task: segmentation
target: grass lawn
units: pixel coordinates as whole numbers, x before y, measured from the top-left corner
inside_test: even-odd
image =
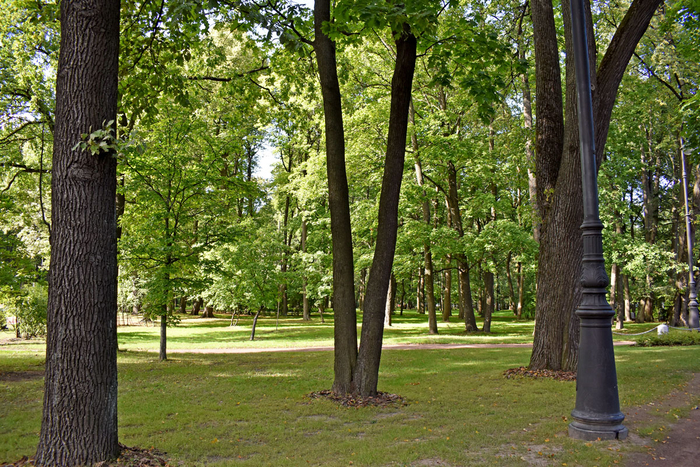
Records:
[[[324,313],[325,323],[321,323],[318,313],[313,313],[311,322],[305,322],[298,316],[280,317],[278,322],[274,314],[261,315],[256,328],[255,341],[249,341],[252,325],[252,316],[242,315],[236,326],[230,326],[230,315],[220,315],[216,318],[209,319],[181,315],[179,325],[168,328],[168,349],[205,349],[317,347],[333,346],[333,313]],[[490,334],[464,332],[464,324],[454,315],[447,324],[438,319],[439,334],[435,336],[428,335],[427,315],[420,315],[409,309],[401,316],[394,316],[392,326],[384,331],[385,344],[444,344],[448,343],[463,344],[486,343],[532,343],[534,320],[516,320],[511,312],[501,311],[494,314]],[[137,318],[131,317],[129,326],[118,326],[120,350],[140,351],[145,350],[157,350],[159,346],[159,327],[157,323],[147,325],[139,324]],[[0,352],[8,349],[43,352],[45,344],[41,339],[31,341],[19,340],[0,346]],[[640,324],[628,323],[623,332],[634,333],[650,329],[656,325],[651,323]],[[15,336],[11,331],[0,331],[0,343]],[[630,340],[622,336],[615,335],[614,340]],[[358,312],[358,336],[362,315]],[[477,317],[477,324],[481,327],[483,322]]]
[[[156,354],[131,349],[150,348],[157,337],[157,328],[139,328],[138,333],[120,327],[120,348],[129,350],[119,353],[119,426],[121,443],[165,450],[176,465],[326,466],[479,465],[615,465],[626,451],[640,449],[629,442],[583,443],[566,437],[569,414],[575,403],[575,383],[526,378],[506,379],[501,375],[505,369],[528,364],[530,350],[525,348],[492,349],[384,350],[379,389],[406,397],[405,407],[347,409],[325,400],[310,400],[305,394],[330,387],[332,380],[332,351],[241,354],[172,354],[167,362],[159,363]],[[35,452],[41,415],[43,352],[15,344],[0,346],[0,461],[13,461]],[[622,412],[633,406],[648,404],[687,382],[700,368],[700,346],[684,347],[616,348]],[[196,348],[248,345],[246,332],[228,328],[227,323],[203,320],[171,329],[171,346],[188,346],[187,330],[192,332],[189,346]],[[267,318],[259,329],[260,344],[275,347],[329,344],[331,326],[314,323],[315,332],[296,319],[280,321],[280,331],[274,332],[274,318]],[[489,339],[504,342],[526,342],[531,339],[532,322],[508,322],[508,315],[498,315],[495,337],[465,337],[443,325],[437,342],[471,342]],[[409,316],[388,333],[387,342],[418,342],[422,322]],[[249,333],[251,327],[244,323],[238,326]],[[276,337],[284,332],[292,335],[287,339]],[[310,338],[316,332],[329,335]],[[1,377],[13,371],[15,378]]]

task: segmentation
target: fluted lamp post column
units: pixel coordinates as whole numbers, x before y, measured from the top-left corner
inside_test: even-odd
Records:
[[[610,439],[625,439],[629,430],[621,424],[625,417],[620,410],[611,325],[614,312],[606,300],[606,291],[609,281],[605,269],[602,242],[602,224],[599,217],[592,102],[584,4],[584,0],[571,0],[572,25],[577,94],[584,211],[584,221],[581,227],[584,247],[582,279],[582,299],[576,313],[580,319],[579,359],[577,377],[576,407],[571,413],[573,420],[569,427],[569,437],[585,440]]]

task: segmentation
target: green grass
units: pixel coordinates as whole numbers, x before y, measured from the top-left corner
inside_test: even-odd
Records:
[[[321,323],[318,314],[313,314],[311,322],[305,322],[298,316],[280,317],[278,322],[274,314],[260,315],[256,329],[255,341],[250,341],[253,317],[246,315],[241,316],[236,326],[230,326],[230,315],[217,315],[217,318],[207,319],[182,315],[180,323],[167,329],[167,345],[169,349],[262,348],[316,347],[333,345],[333,313],[324,313],[325,323]],[[436,337],[427,335],[427,315],[421,315],[412,310],[404,312],[404,316],[394,315],[392,326],[385,329],[384,342],[388,344],[449,343],[523,343],[532,342],[534,320],[516,320],[511,312],[503,311],[494,314],[491,334],[465,333],[463,323],[454,315],[448,323],[438,320],[439,333]],[[158,350],[160,328],[157,322],[150,325],[137,325],[139,319],[131,318],[132,325],[118,327],[120,350]],[[27,341],[22,340],[0,347],[0,353],[4,350],[22,350],[44,352],[44,343],[40,340]],[[9,331],[1,331],[0,339],[13,338],[14,334]],[[363,314],[358,313],[358,335]]]
[[[575,383],[524,378],[506,379],[501,375],[506,369],[527,364],[531,350],[520,348],[500,349],[384,350],[379,389],[404,396],[409,404],[403,407],[348,409],[324,400],[309,400],[305,394],[330,387],[332,380],[332,352],[301,352],[211,355],[197,354],[172,354],[167,362],[159,363],[156,354],[131,350],[119,353],[119,415],[120,441],[128,445],[154,446],[167,452],[177,466],[250,466],[348,465],[377,466],[430,465],[524,465],[613,465],[626,451],[638,449],[630,443],[609,442],[581,443],[566,436],[569,414],[575,403]],[[0,461],[12,461],[35,452],[40,424],[43,380],[35,375],[43,366],[44,354],[14,346],[0,353],[0,372],[28,372],[35,377],[17,381],[0,380]],[[616,354],[622,410],[648,403],[685,384],[700,367],[700,347],[617,347]],[[168,330],[181,330],[181,346],[187,346],[187,331],[191,333],[190,347],[199,348],[212,344],[206,339],[223,335],[214,347],[247,339],[246,331],[239,335],[223,321],[200,322]],[[277,347],[317,344],[330,337],[314,339],[298,319],[289,319],[274,333],[274,319],[268,318],[259,343]],[[532,323],[511,323],[501,314],[496,339],[531,340]],[[424,323],[409,315],[404,322],[397,320],[394,342],[419,342]],[[152,335],[148,333],[131,334],[120,329],[121,347],[151,346]],[[441,340],[468,338],[456,331],[451,335],[443,324]],[[643,435],[654,436],[656,425],[641,427]],[[318,333],[331,331],[316,323]],[[293,336],[286,339],[276,336],[283,332]],[[480,341],[483,336],[468,337]]]
[[[298,316],[280,317],[278,322],[273,314],[261,315],[256,330],[256,339],[252,343],[249,339],[252,326],[252,316],[242,315],[236,326],[230,326],[230,315],[217,315],[217,318],[207,319],[182,315],[178,326],[167,327],[168,349],[206,349],[223,348],[227,349],[315,347],[333,346],[333,313],[324,313],[325,323],[321,323],[318,314],[313,314],[311,322],[305,322]],[[465,333],[463,324],[455,315],[446,323],[438,319],[439,334],[435,337],[427,334],[427,315],[417,313],[413,310],[406,310],[403,316],[394,316],[392,326],[385,329],[384,340],[385,344],[418,344],[433,343],[437,344],[514,343],[531,343],[534,327],[534,320],[517,320],[509,310],[494,313],[491,334]],[[131,325],[118,327],[120,349],[133,351],[148,350],[154,351],[158,349],[160,328],[156,323],[149,325],[137,325],[139,319],[131,317]],[[16,341],[0,346],[0,351],[17,350],[43,352],[45,344],[41,339]],[[654,327],[652,323],[626,323],[623,333],[638,333]],[[9,331],[0,331],[0,340],[13,339],[14,333]],[[615,340],[629,340],[633,338],[622,335],[614,335]],[[363,314],[358,313],[358,335]],[[482,319],[477,319],[478,325],[482,326]]]

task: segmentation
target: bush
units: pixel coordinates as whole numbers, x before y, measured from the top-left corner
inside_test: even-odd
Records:
[[[17,318],[20,333],[22,337],[29,338],[46,335],[47,305],[48,307],[48,289],[46,285],[36,283],[23,288],[23,296],[16,301],[14,305],[14,313]]]
[[[636,341],[637,345],[645,347],[658,346],[675,346],[700,345],[700,332],[681,331],[676,332],[671,332],[662,336],[650,335],[640,336]]]

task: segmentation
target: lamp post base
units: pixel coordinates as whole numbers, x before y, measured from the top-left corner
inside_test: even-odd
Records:
[[[576,439],[588,441],[603,440],[623,440],[627,438],[628,430],[625,426],[621,424],[609,426],[603,425],[590,425],[579,421],[575,421],[569,424],[569,437]]]

